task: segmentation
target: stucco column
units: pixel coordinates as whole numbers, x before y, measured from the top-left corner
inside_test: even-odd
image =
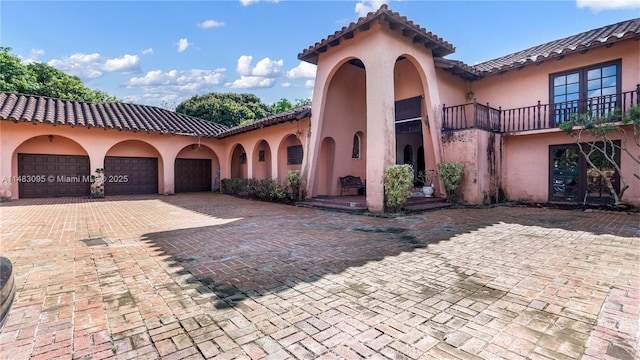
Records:
[[[307,197],[312,197],[317,195],[314,191],[315,181],[321,139],[324,113],[324,108],[326,100],[326,93],[330,80],[330,69],[337,66],[337,62],[331,62],[319,62],[317,67],[315,83],[312,98],[309,128],[306,132],[306,141],[305,152],[301,169],[301,187],[306,189]]]
[[[17,175],[12,173],[12,156],[17,145],[12,142],[6,131],[3,131],[2,126],[4,122],[0,122],[0,142],[4,145],[0,147],[0,197],[6,200],[11,199],[17,199],[17,190],[14,195],[14,185],[15,181],[13,181],[12,175]],[[17,189],[17,183],[15,187]]]
[[[158,193],[164,195],[170,195],[175,194],[175,171],[176,157],[179,152],[174,149],[163,149],[157,149],[160,154],[158,158],[158,172],[160,173],[158,177]]]
[[[94,149],[88,148],[89,161],[90,165],[89,174],[96,177],[94,183],[92,183],[92,195],[94,185],[101,185],[102,192],[102,196],[104,196],[104,186],[105,182],[104,173],[104,162],[106,154],[107,149],[99,148],[101,149]],[[101,173],[96,172],[97,169],[102,169]]]
[[[367,133],[366,152],[367,156],[366,183],[366,199],[369,212],[384,212],[384,177],[385,169],[389,166],[395,164],[395,141],[394,86],[394,71],[395,58],[376,52],[376,55],[365,60],[366,72]]]

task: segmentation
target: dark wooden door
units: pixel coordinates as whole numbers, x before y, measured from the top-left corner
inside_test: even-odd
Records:
[[[211,171],[212,167],[211,163],[211,159],[181,159],[179,158],[175,160],[175,193],[188,192],[197,192],[212,191],[212,180]]]
[[[19,181],[19,198],[26,198],[65,197],[84,196],[90,195],[90,165],[88,156],[64,155],[29,154],[18,154],[18,177],[12,180]]]
[[[105,188],[105,196],[114,195],[141,194],[158,194],[158,158],[124,157],[105,157],[105,158],[105,167],[104,178]]]

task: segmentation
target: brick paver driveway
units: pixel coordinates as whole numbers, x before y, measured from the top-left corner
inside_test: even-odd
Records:
[[[1,358],[201,358],[407,358],[504,359],[635,358],[638,354],[640,227],[639,214],[550,210],[502,206],[483,209],[450,209],[395,218],[360,216],[242,200],[218,194],[189,194],[172,196],[113,197],[106,200],[65,199],[17,201],[0,206],[2,253],[13,261],[18,295],[0,336]]]

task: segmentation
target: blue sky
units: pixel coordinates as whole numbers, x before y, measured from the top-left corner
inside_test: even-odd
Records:
[[[24,1],[1,0],[0,5],[0,45],[12,48],[11,54],[20,56],[24,62],[37,61],[47,63],[70,74],[79,76],[89,88],[102,90],[124,101],[157,106],[174,105],[192,96],[214,92],[236,92],[257,94],[265,103],[272,103],[282,98],[300,99],[312,96],[315,67],[297,60],[298,53],[384,3],[397,12],[456,46],[456,52],[448,57],[471,65],[569,35],[640,16],[640,0],[490,1],[357,1],[351,0],[331,1],[271,0],[205,1]]]

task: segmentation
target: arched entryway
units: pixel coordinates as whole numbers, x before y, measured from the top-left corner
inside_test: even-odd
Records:
[[[335,154],[336,144],[334,138],[328,137],[323,139],[321,144],[318,168],[320,181],[316,182],[319,187],[316,192],[319,195],[329,195],[334,194],[340,189],[337,189],[338,181],[334,181],[334,174]]]
[[[304,148],[299,138],[293,134],[286,135],[281,142],[278,149],[278,179],[281,184],[285,185],[286,180],[286,176],[289,171],[301,170],[304,155]]]
[[[135,140],[127,140],[118,143],[111,147],[106,154],[104,162],[104,188],[105,196],[114,195],[145,194],[157,194],[159,188],[163,188],[163,180],[160,176],[163,172],[161,156],[157,150],[151,145],[143,141]]]
[[[322,123],[319,135],[321,139],[317,162],[317,169],[314,180],[313,193],[317,195],[340,195],[340,188],[338,178],[350,175],[359,177],[366,182],[367,168],[367,135],[366,72],[365,66],[360,59],[352,58],[345,61],[337,67],[330,80],[326,92]]]
[[[85,196],[90,195],[90,175],[91,171],[88,153],[81,145],[69,138],[58,135],[43,135],[31,138],[25,141],[15,149],[12,159],[14,171],[11,172],[16,175],[15,179],[10,179],[18,183],[18,193],[20,198],[68,197]]]
[[[261,140],[255,147],[253,153],[252,158],[253,178],[258,179],[270,179],[272,171],[272,161],[271,150],[269,144],[265,140]]]
[[[219,180],[219,161],[217,156],[213,150],[206,146],[199,144],[192,144],[183,148],[176,157],[174,164],[174,181],[176,193],[211,191],[217,189],[217,180]]]
[[[396,164],[409,164],[413,167],[415,176],[414,181],[418,184],[417,174],[428,169],[435,169],[435,161],[431,137],[428,133],[424,133],[429,129],[425,126],[426,120],[424,85],[420,74],[411,57],[401,56],[397,60],[394,67],[395,126],[396,146]]]
[[[231,157],[231,178],[238,178],[245,179],[248,177],[247,156],[246,152],[244,148],[241,144],[236,144],[233,149]]]

